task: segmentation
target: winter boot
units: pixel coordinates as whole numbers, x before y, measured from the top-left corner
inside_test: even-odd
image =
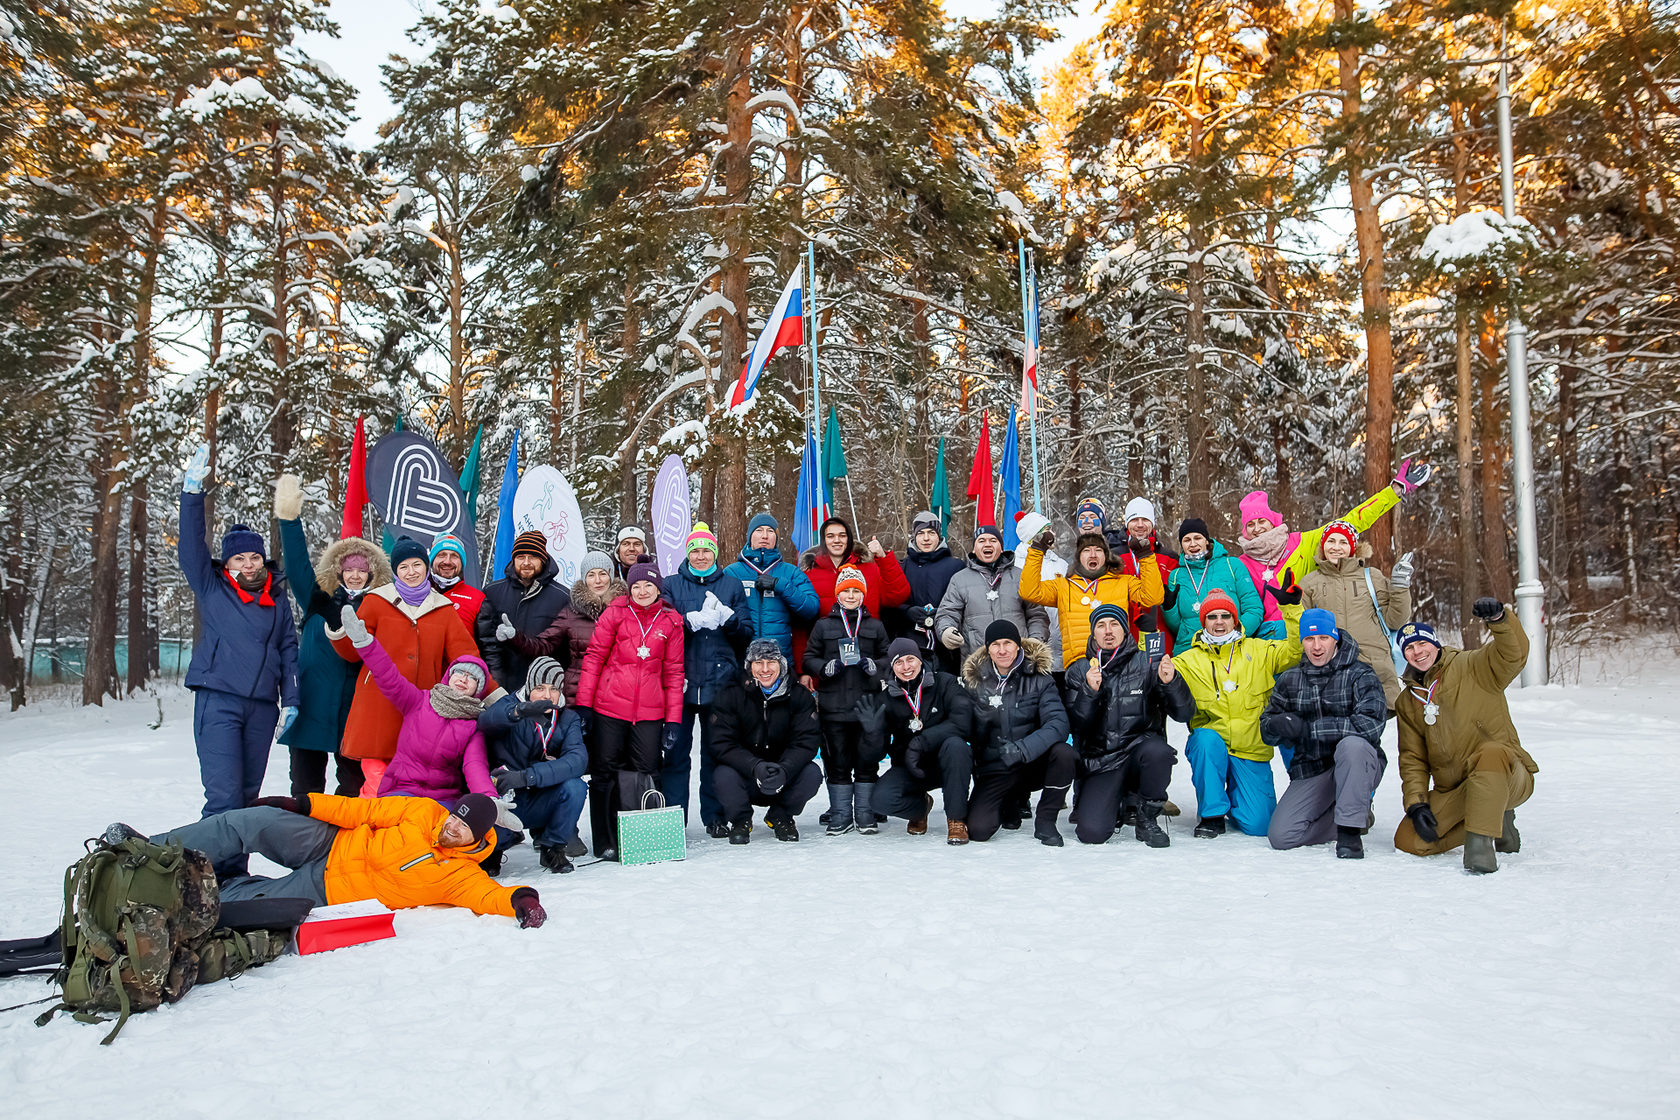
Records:
[[[872,806],[872,801],[875,783],[859,781],[854,784],[854,811],[857,829],[860,834],[873,835],[879,833],[879,822]],[[793,838],[797,839],[796,832]]]
[[[1152,801],[1141,801],[1135,823],[1135,838],[1153,848],[1164,848],[1170,846],[1170,838],[1159,823],[1159,817],[1164,806],[1164,802]]]
[[[948,821],[948,844],[954,846],[966,845],[971,841],[965,821]]]
[[[1520,852],[1521,844],[1521,836],[1514,823],[1515,814],[1513,809],[1507,809],[1504,814],[1501,834],[1495,841],[1495,852],[1510,854]]]
[[[728,821],[720,820],[706,826],[707,835],[713,838],[733,837],[733,830],[731,825]]]
[[[1181,809],[1171,800],[1169,799],[1163,802],[1163,815],[1169,817],[1176,817],[1181,815]]]
[[[931,794],[924,794],[924,811],[920,817],[909,820],[906,830],[908,835],[925,835],[927,831],[928,821],[933,805],[933,799]]]
[[[588,854],[589,848],[587,844],[581,840],[581,835],[575,835],[564,847],[564,853],[570,859],[575,860]]]
[[[1463,861],[1463,865],[1466,870],[1478,874],[1492,873],[1498,870],[1495,841],[1493,837],[1467,832],[1465,837]]]
[[[1337,826],[1336,855],[1338,859],[1362,859],[1364,855],[1362,841],[1363,829],[1347,826]]]
[[[852,832],[855,828],[853,811],[854,793],[854,785],[829,783],[827,787],[830,800],[829,818],[826,830],[828,835],[837,836]]]
[[[778,809],[773,811],[768,818],[775,837],[778,841],[789,842],[796,842],[800,839],[794,820],[785,810]]]
[[[751,816],[749,812],[726,826],[730,845],[745,845],[749,843],[752,826]]]
[[[564,846],[551,846],[545,845],[538,848],[540,866],[552,873],[561,874],[569,873],[574,870],[574,866],[568,857]]]
[[[1194,831],[1194,836],[1198,838],[1212,838],[1224,835],[1226,831],[1226,819],[1223,815],[1218,817],[1203,817],[1199,819]]]
[[[1064,841],[1057,828],[1057,820],[1065,800],[1067,791],[1067,787],[1046,787],[1040,797],[1034,821],[1034,835],[1044,846],[1064,846]]]
[[[485,873],[493,878],[501,875],[505,853],[503,849],[496,847],[487,858],[481,861],[480,866]]]
[[[1128,794],[1121,799],[1117,822],[1117,828],[1123,828],[1129,825],[1134,826],[1138,825],[1142,799],[1140,794]]]
[[[1376,819],[1373,806],[1368,811],[1367,820],[1365,826],[1359,830],[1361,836],[1367,835],[1372,827],[1374,827]]]
[[[1031,815],[1028,807],[1029,803],[1028,798],[1023,796],[1012,796],[1001,813],[1000,825],[1003,829],[1012,830],[1018,830],[1023,820],[1030,819]]]

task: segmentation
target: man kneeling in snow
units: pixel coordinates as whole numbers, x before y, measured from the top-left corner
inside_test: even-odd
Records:
[[[1291,780],[1272,816],[1267,835],[1272,847],[1279,850],[1336,840],[1337,858],[1363,859],[1362,836],[1370,824],[1372,797],[1387,764],[1379,743],[1386,720],[1386,700],[1381,681],[1372,667],[1361,660],[1357,640],[1340,630],[1333,614],[1325,609],[1315,608],[1302,612],[1298,625],[1305,660],[1279,674],[1259,726],[1265,743],[1292,749],[1288,769]]]
[[[203,853],[215,867],[257,853],[294,871],[278,880],[249,874],[226,878],[219,883],[223,902],[268,897],[306,898],[318,906],[373,899],[393,909],[430,905],[460,905],[479,913],[517,917],[522,928],[540,927],[547,918],[534,888],[504,887],[488,876],[479,865],[495,848],[496,801],[481,794],[466,794],[451,811],[427,798],[393,797],[367,799],[310,794],[300,798],[264,797],[251,807],[217,814],[151,839],[155,843],[175,842]],[[105,837],[113,844],[141,834],[124,824],[112,824]]]

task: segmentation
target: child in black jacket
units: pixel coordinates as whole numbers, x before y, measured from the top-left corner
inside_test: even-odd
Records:
[[[840,835],[854,830],[871,835],[879,830],[871,799],[882,754],[866,747],[856,708],[866,693],[876,693],[889,639],[883,623],[871,617],[863,604],[867,587],[861,571],[848,566],[839,572],[836,583],[836,607],[813,626],[804,654],[803,671],[814,680],[823,739],[822,755],[830,802],[827,827],[828,835]]]

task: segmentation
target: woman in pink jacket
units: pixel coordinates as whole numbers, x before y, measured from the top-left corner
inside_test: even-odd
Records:
[[[682,737],[684,670],[683,620],[675,610],[661,601],[662,581],[655,564],[645,556],[627,572],[628,593],[609,604],[597,620],[583,664],[577,691],[577,709],[584,722],[591,758],[592,833],[596,853],[604,858],[616,858],[616,843],[610,827],[601,828],[602,820],[612,821],[609,797],[616,792],[619,809],[639,809],[643,793],[655,788],[663,756],[676,749]],[[603,813],[598,815],[594,806],[599,796]]]
[[[354,608],[346,604],[341,613],[344,635],[355,647],[378,688],[403,717],[394,754],[379,783],[377,796],[410,796],[430,798],[450,807],[468,792],[484,794],[495,800],[499,795],[489,773],[485,743],[476,725],[492,686],[487,665],[475,656],[458,657],[445,669],[442,682],[424,691],[406,679],[357,616]]]

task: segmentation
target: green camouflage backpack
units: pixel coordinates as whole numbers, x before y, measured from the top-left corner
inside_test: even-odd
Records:
[[[133,835],[115,844],[101,838],[86,842],[88,854],[67,870],[62,928],[63,962],[54,977],[61,989],[61,1002],[35,1021],[42,1026],[61,1010],[69,1010],[79,1022],[103,1022],[105,1013],[117,1013],[117,1024],[101,1043],[110,1044],[133,1011],[145,1011],[180,1000],[195,984],[229,977],[277,958],[288,943],[284,931],[243,933],[216,928],[220,910],[217,879],[206,856],[175,843],[157,844]]]

